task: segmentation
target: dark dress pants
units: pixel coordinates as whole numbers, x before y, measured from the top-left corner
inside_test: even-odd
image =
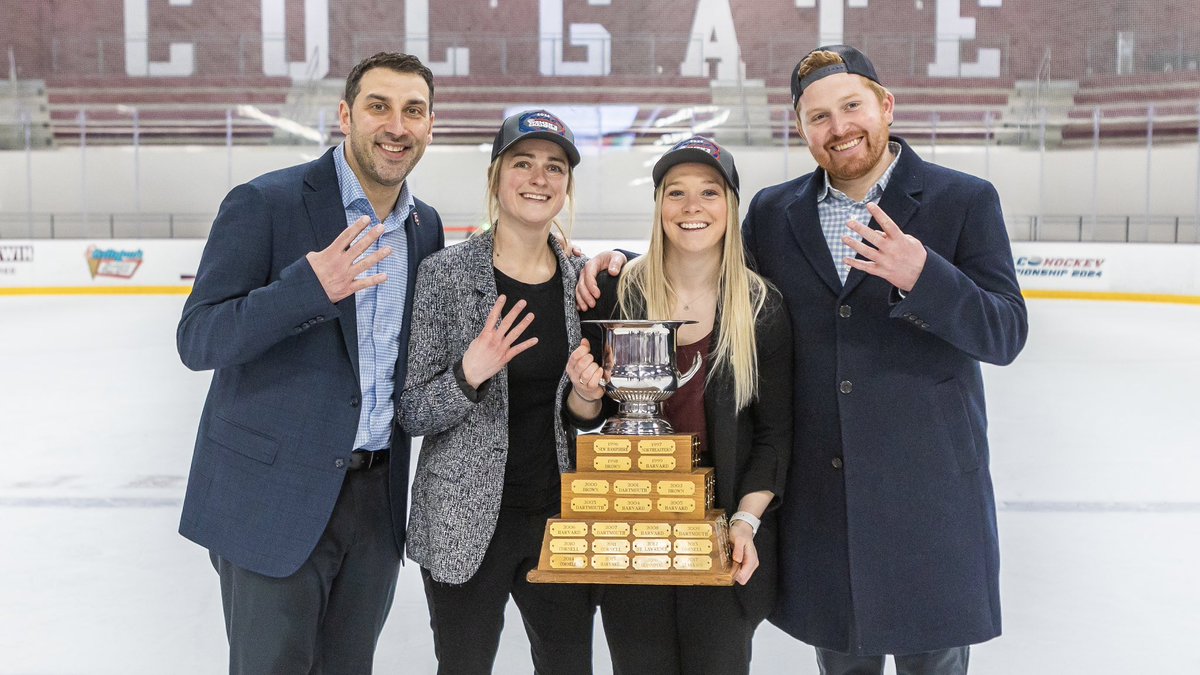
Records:
[[[604,628],[613,662],[614,675],[735,675],[748,673],[753,635],[758,623],[747,618],[733,587],[612,586],[605,586],[597,590]]]
[[[519,609],[530,644],[534,672],[540,675],[586,675],[592,672],[592,641],[594,608],[590,586],[573,584],[530,584],[525,575],[537,565],[547,518],[558,513],[557,501],[545,508],[533,510],[501,508],[496,528],[479,570],[464,584],[452,584],[435,581],[426,569],[422,570],[440,675],[485,675],[491,673],[503,628],[505,608],[510,594]]]
[[[896,665],[897,675],[966,675],[968,669],[969,646],[958,647],[916,654],[900,655],[893,655]],[[885,656],[855,656],[816,647],[818,664],[822,675],[883,675]]]
[[[394,596],[400,562],[393,535],[389,502],[387,463],[383,463],[364,470],[348,472],[329,522],[313,552],[296,573],[284,578],[267,577],[239,567],[218,556],[209,554],[220,577],[226,626],[230,647],[230,674],[255,675],[274,673],[325,675],[341,674],[356,675],[371,673],[375,647]]]

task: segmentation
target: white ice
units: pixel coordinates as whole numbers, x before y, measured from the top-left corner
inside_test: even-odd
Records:
[[[103,297],[0,297],[0,611],[0,673],[65,675],[220,673],[227,655],[216,576],[203,550],[178,536],[175,529],[199,411],[209,376],[186,371],[174,352],[174,327],[184,298],[159,296]],[[1200,306],[1036,300],[1029,302],[1031,331],[1028,348],[1010,368],[986,368],[992,457],[1001,531],[1004,635],[972,650],[972,672],[979,675],[1180,673],[1200,671],[1192,640],[1200,634],[1200,585],[1195,578],[1200,550],[1200,443],[1195,432],[1200,412]],[[377,673],[431,673],[435,667],[425,603],[417,570],[411,563],[402,570],[396,602],[378,648]],[[756,636],[753,673],[815,674],[811,648],[764,624]],[[528,673],[531,668],[520,619],[511,604],[496,673]],[[612,672],[598,627],[596,673]]]

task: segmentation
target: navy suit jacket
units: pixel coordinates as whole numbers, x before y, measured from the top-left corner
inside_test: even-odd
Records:
[[[998,197],[990,182],[926,162],[898,138],[901,145],[901,155],[879,204],[904,232],[923,242],[929,256],[919,280],[903,300],[888,282],[852,268],[844,285],[840,282],[818,218],[816,197],[825,182],[822,170],[762,191],[751,202],[743,227],[746,245],[760,272],[778,287],[792,315],[795,350],[795,443],[780,517],[780,596],[772,621],[791,635],[816,646],[860,654],[915,653],[981,642],[999,634],[998,545],[980,362],[1008,364],[1026,343],[1027,321]]]
[[[332,304],[304,255],[327,248],[347,225],[334,163],[335,147],[313,162],[268,173],[232,190],[221,205],[176,333],[182,363],[193,370],[215,370],[200,421],[180,525],[181,534],[240,567],[275,578],[291,575],[308,558],[327,524],[343,482],[360,417],[358,342],[354,295]],[[395,395],[403,389],[412,301],[419,261],[445,244],[437,211],[417,200],[415,214],[406,221],[408,290],[395,373]],[[393,525],[398,551],[404,550],[410,436],[394,425],[389,466]]]

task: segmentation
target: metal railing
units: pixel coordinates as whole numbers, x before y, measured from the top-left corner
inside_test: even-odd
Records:
[[[1099,215],[1057,215],[1027,216],[1009,217],[1007,222],[1010,238],[1016,241],[1065,242],[1163,243],[1200,244],[1200,224],[1195,216],[1152,214],[1148,219],[1145,214],[1131,215]]]
[[[207,213],[0,213],[0,239],[185,239],[206,238],[215,214]],[[1080,214],[1018,215],[1005,218],[1009,236],[1014,241],[1051,242],[1150,243],[1200,244],[1200,223],[1194,215],[1155,214],[1147,220],[1145,214],[1092,216]],[[574,238],[612,238],[614,232],[646,232],[648,219],[645,213],[581,213],[577,214]],[[462,224],[480,222],[479,214],[442,211],[441,216],[451,238],[468,235],[476,227]]]

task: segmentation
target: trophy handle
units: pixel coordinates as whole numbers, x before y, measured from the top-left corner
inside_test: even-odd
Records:
[[[702,354],[698,353],[691,367],[686,374],[679,374],[679,377],[677,387],[681,388],[688,383],[693,376],[697,373],[702,363]]]

